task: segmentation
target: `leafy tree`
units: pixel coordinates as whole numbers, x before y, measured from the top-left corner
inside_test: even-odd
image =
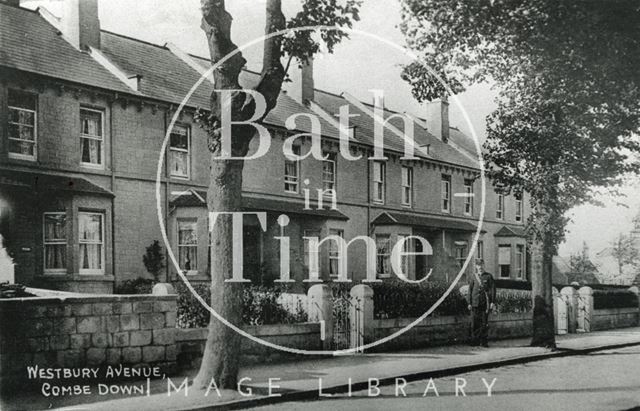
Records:
[[[623,272],[624,267],[627,266],[638,267],[640,264],[640,251],[637,247],[633,237],[629,235],[621,234],[611,243],[611,255],[616,261],[618,268],[618,276],[622,277],[624,273]]]
[[[640,146],[636,133],[640,124],[640,14],[637,3],[628,1],[598,2],[580,2],[557,0],[525,0],[517,2],[501,0],[456,1],[442,0],[403,0],[403,22],[401,26],[410,46],[451,85],[454,93],[461,92],[467,85],[488,81],[499,89],[498,107],[488,118],[485,158],[489,176],[493,182],[516,194],[528,192],[532,208],[528,229],[532,258],[532,280],[534,313],[532,345],[554,347],[551,261],[563,237],[567,221],[566,212],[574,206],[593,200],[594,190],[600,186],[613,191],[623,175],[640,170],[637,156]],[[445,89],[423,68],[416,63],[405,66],[403,76],[412,86],[415,97],[422,101],[446,96]]]
[[[221,159],[221,126],[222,104],[230,103],[232,120],[236,121],[249,120],[255,114],[256,103],[251,94],[240,90],[239,76],[246,62],[240,51],[224,62],[213,74],[215,90],[237,90],[231,92],[230,102],[222,102],[218,93],[214,92],[211,97],[210,113],[200,115],[198,119],[209,134],[209,148],[212,154],[207,202],[209,211],[240,211],[242,207],[241,201],[243,160]],[[275,107],[287,71],[293,58],[302,65],[320,49],[320,43],[324,43],[329,51],[346,36],[343,31],[322,30],[317,37],[308,31],[294,32],[286,36],[275,36],[264,40],[263,65],[259,81],[254,90],[262,94],[266,102],[266,110],[261,119]],[[211,233],[213,240],[210,248],[212,281],[211,288],[212,307],[229,322],[240,326],[242,310],[241,306],[242,284],[225,282],[231,276],[233,264],[232,245],[232,219],[220,218],[214,226]],[[266,0],[265,34],[273,33],[284,29],[312,25],[351,27],[352,21],[358,19],[359,2],[355,0],[302,0],[302,10],[287,21],[282,11],[281,0]],[[240,344],[239,335],[212,316],[201,368],[193,383],[198,387],[207,387],[213,378],[220,387],[236,389]],[[212,65],[238,49],[231,38],[232,17],[226,10],[224,0],[201,0],[202,27],[207,37]],[[256,130],[247,124],[233,127],[231,139],[231,156],[236,157],[245,157]],[[281,64],[284,57],[288,58],[286,68]]]
[[[154,242],[146,248],[146,252],[143,256],[143,262],[147,271],[152,274],[155,280],[158,281],[160,276],[161,272],[165,266],[164,261],[164,256],[161,245],[158,240],[154,240]]]

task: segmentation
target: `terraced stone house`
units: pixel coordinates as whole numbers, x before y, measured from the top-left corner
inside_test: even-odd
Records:
[[[206,58],[190,55],[171,44],[155,45],[100,29],[97,0],[65,0],[65,15],[60,19],[43,9],[33,11],[20,7],[19,0],[1,0],[0,9],[0,226],[14,254],[17,282],[33,286],[84,292],[112,292],[116,283],[147,275],[141,258],[147,246],[161,237],[155,203],[156,174],[159,160],[163,166],[160,181],[161,215],[181,270],[193,281],[208,280],[208,217],[206,195],[210,157],[205,133],[193,120],[195,109],[207,106],[213,85],[205,80],[186,103],[162,153],[163,139],[180,103],[210,64]],[[290,238],[291,277],[299,281],[307,277],[310,263],[318,259],[321,278],[329,280],[343,268],[355,282],[366,277],[367,257],[364,241],[353,241],[345,259],[330,240],[315,254],[304,237],[340,236],[348,241],[358,236],[370,236],[376,243],[374,267],[378,278],[391,278],[391,246],[404,237],[418,235],[428,240],[433,255],[404,256],[400,264],[411,279],[419,279],[433,269],[433,280],[453,280],[471,248],[478,226],[481,187],[474,145],[467,136],[449,125],[447,102],[435,102],[418,115],[403,119],[390,109],[380,111],[387,124],[374,120],[374,107],[345,92],[339,95],[314,88],[313,63],[301,68],[264,121],[273,136],[267,155],[246,162],[244,173],[244,211],[267,212],[266,231],[254,217],[243,221],[245,278],[271,278],[279,276],[280,242],[273,237],[284,235]],[[488,184],[484,220],[476,252],[497,278],[527,279],[527,252],[523,229],[528,210],[527,199],[497,194]],[[292,134],[311,132],[311,123],[300,115],[293,130],[285,128],[286,119],[299,112],[319,117],[322,127],[322,150],[327,160],[289,161],[283,154],[283,141]],[[340,153],[340,132],[336,117],[344,105],[353,113],[349,129],[349,152],[359,160],[346,160]],[[405,160],[402,134],[406,127],[413,126],[417,159]],[[384,133],[384,161],[372,160],[374,135],[379,126]],[[258,75],[245,70],[241,80],[244,87],[255,85]],[[294,149],[306,154],[312,138],[300,139]],[[407,241],[404,251],[423,252],[421,242]],[[176,278],[176,269],[169,263],[165,275],[170,281]],[[281,214],[288,214],[290,223],[282,228],[276,221]],[[320,195],[325,207],[305,207],[306,196],[316,206]],[[324,194],[335,189],[336,209],[329,207],[335,198]]]

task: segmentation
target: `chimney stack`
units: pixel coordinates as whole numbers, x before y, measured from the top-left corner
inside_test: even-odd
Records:
[[[448,143],[450,133],[449,118],[449,105],[447,97],[443,97],[442,99],[437,100],[427,103],[427,129],[440,140],[445,143]]]
[[[285,85],[288,95],[301,104],[305,105],[310,101],[314,100],[314,79],[313,58],[309,58],[307,62],[302,64],[302,68],[295,65],[291,66],[289,76],[291,81]]]
[[[19,0],[0,0],[0,3],[4,3],[10,6],[17,7],[19,7],[21,1]]]
[[[98,12],[98,0],[64,0],[64,13],[62,17],[61,25],[64,36],[77,48],[84,51],[90,47],[100,50],[100,24]]]

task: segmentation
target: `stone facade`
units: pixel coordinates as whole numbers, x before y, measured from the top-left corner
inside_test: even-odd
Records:
[[[177,353],[175,320],[176,306],[176,296],[68,296],[62,297],[43,297],[0,300],[0,385],[23,382],[27,376],[26,366],[63,367],[106,366],[112,364],[122,364],[126,366],[159,366],[170,372],[175,368]]]
[[[193,121],[195,106],[191,101],[177,117],[177,124],[188,129],[187,176],[178,178],[169,171],[169,155],[161,152],[163,140],[182,97],[199,75],[167,47],[156,46],[102,31],[103,52],[131,66],[130,71],[141,75],[138,92],[128,94],[117,88],[99,88],[87,80],[74,82],[61,76],[31,74],[0,64],[0,227],[10,227],[16,254],[16,281],[27,285],[85,292],[112,292],[115,283],[148,275],[141,259],[146,247],[161,237],[156,210],[156,175],[159,159],[162,165],[159,198],[173,253],[178,255],[178,220],[193,218],[198,227],[197,266],[189,271],[193,280],[208,280],[207,213],[205,202],[187,207],[176,205],[175,200],[190,190],[206,192],[210,159],[205,132]],[[310,157],[299,162],[296,191],[285,190],[283,141],[294,133],[309,131],[303,126],[287,132],[282,126],[286,117],[309,109],[282,92],[281,101],[287,103],[265,122],[272,135],[270,151],[263,157],[245,162],[243,195],[258,201],[280,201],[291,206],[281,211],[258,206],[251,209],[268,213],[269,227],[248,237],[246,263],[252,262],[247,277],[266,270],[270,276],[278,276],[278,241],[273,238],[281,233],[274,220],[285,210],[293,222],[283,230],[291,239],[291,268],[294,279],[306,276],[303,234],[314,233],[323,237],[339,231],[347,241],[361,235],[389,235],[392,244],[402,235],[422,235],[433,244],[433,258],[408,264],[411,279],[434,267],[434,278],[452,280],[460,267],[459,251],[466,257],[474,242],[474,228],[480,216],[480,184],[477,167],[469,166],[469,154],[432,135],[416,122],[417,133],[430,141],[430,158],[403,160],[395,137],[386,136],[384,203],[373,200],[373,147],[367,140],[374,122],[352,105],[359,134],[350,145],[351,155],[362,155],[361,160],[347,161],[340,154],[336,129],[323,122],[322,149],[337,154],[334,171],[337,208],[344,218],[334,218],[327,214],[301,211],[306,192],[310,194],[311,208],[316,208],[318,189],[323,189],[323,162]],[[481,254],[488,270],[497,276],[500,271],[499,248],[509,246],[510,254],[502,257],[511,268],[508,277],[526,280],[526,255],[515,252],[526,245],[522,232],[528,213],[528,197],[523,198],[518,219],[514,195],[504,197],[503,212],[497,216],[498,195],[487,181]],[[32,160],[9,155],[9,94],[16,91],[28,93],[35,99],[36,153]],[[104,215],[103,260],[100,272],[85,276],[79,268],[78,211],[87,210]],[[43,216],[47,212],[64,212],[67,218],[66,267],[53,275],[43,266]],[[102,162],[96,167],[82,163],[80,128],[82,109],[102,114]],[[75,176],[105,191],[97,200],[95,195],[74,187],[49,192],[35,184],[38,176],[54,174],[66,179]],[[440,221],[440,225],[376,225],[374,221],[388,211],[414,217],[428,217]],[[358,242],[349,249],[347,273],[357,280],[364,278],[365,246]],[[49,23],[36,14],[0,4],[17,24],[23,18],[50,29]],[[412,168],[411,204],[402,202],[402,167]],[[33,172],[28,188],[18,188],[2,178],[16,172]],[[323,278],[330,279],[330,259],[328,246],[319,251],[320,270]],[[315,102],[333,116],[332,108],[323,102],[340,98],[315,89]],[[450,179],[450,210],[442,211],[442,176]],[[465,181],[473,181],[474,207],[465,213]],[[129,52],[143,47],[150,60],[142,66]],[[177,269],[169,263],[160,281],[175,280]],[[311,147],[310,137],[297,138],[302,154]],[[196,92],[204,105],[209,99],[205,89]],[[152,94],[169,83],[171,94]],[[506,226],[514,236],[496,236]],[[22,191],[37,192],[37,197],[25,199]],[[456,223],[469,223],[464,230],[454,227]],[[61,39],[39,39],[46,44]],[[457,129],[451,128],[452,134],[463,136]],[[385,116],[398,114],[385,109]],[[197,58],[197,64],[208,64]]]

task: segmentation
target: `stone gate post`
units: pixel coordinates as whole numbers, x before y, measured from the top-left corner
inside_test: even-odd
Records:
[[[629,288],[629,291],[634,293],[638,298],[638,304],[639,310],[640,312],[640,290],[637,286],[633,286]],[[638,318],[638,324],[636,325],[640,325],[640,314],[639,312]]]
[[[310,322],[319,322],[321,325],[321,332],[322,346],[324,350],[330,350],[333,339],[333,334],[334,330],[333,323],[333,301],[332,292],[330,286],[326,284],[315,284],[308,289],[308,316]]]
[[[568,286],[563,288],[560,292],[561,295],[565,301],[567,306],[567,311],[568,333],[575,333],[577,329],[577,320],[578,302],[578,298],[577,291],[572,287]]]
[[[591,327],[593,315],[593,289],[587,286],[583,286],[578,291],[578,302],[577,325],[577,332],[581,333],[584,332],[591,332]]]
[[[559,299],[559,293],[557,289],[558,288],[552,287],[552,298],[553,304],[554,322],[554,326],[555,334],[560,334],[559,329],[559,320],[558,322],[559,316],[559,303],[558,305]]]
[[[360,284],[353,287],[350,292],[351,299],[350,310],[350,327],[351,333],[350,344],[351,348],[360,347],[368,343],[372,342],[374,337],[373,332],[374,331],[373,324],[374,315],[373,296],[373,290],[368,285]]]

